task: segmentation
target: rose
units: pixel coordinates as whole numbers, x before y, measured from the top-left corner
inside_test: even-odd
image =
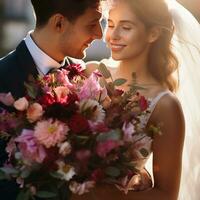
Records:
[[[38,103],[34,103],[30,106],[29,107],[27,111],[27,118],[31,123],[37,121],[43,114],[43,110],[42,106]]]
[[[57,97],[57,101],[60,103],[66,103],[68,99],[69,89],[68,88],[63,86],[58,86],[60,87],[56,87],[54,90],[55,93]]]
[[[88,131],[89,129],[89,124],[86,118],[84,117],[80,114],[76,114],[73,116],[72,117],[69,122],[69,128],[76,134],[80,133],[84,131]]]
[[[20,98],[16,101],[14,102],[14,106],[17,110],[22,111],[26,110],[27,109],[29,104],[26,98],[25,97],[21,97],[23,98]]]
[[[13,105],[14,101],[15,101],[11,93],[10,92],[8,93],[0,93],[0,102],[1,102],[7,106],[9,106]]]

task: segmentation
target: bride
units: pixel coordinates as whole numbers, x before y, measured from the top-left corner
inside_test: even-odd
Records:
[[[152,150],[152,169],[153,187],[145,191],[135,192],[130,191],[127,195],[124,194],[111,185],[98,186],[95,191],[80,197],[73,195],[72,200],[79,199],[96,200],[100,199],[109,200],[113,199],[118,200],[124,199],[125,200],[133,199],[140,200],[174,200],[178,198],[181,176],[183,146],[185,134],[185,122],[184,117],[180,103],[175,93],[179,82],[181,87],[179,94],[182,101],[183,107],[196,106],[199,108],[197,101],[200,95],[193,101],[194,105],[189,105],[187,100],[192,98],[190,94],[195,95],[194,88],[185,87],[191,84],[189,76],[182,78],[181,75],[191,71],[190,75],[194,72],[194,81],[200,80],[196,78],[195,72],[187,69],[195,65],[183,66],[183,59],[187,58],[192,59],[193,56],[197,56],[199,52],[195,50],[199,44],[194,43],[196,46],[189,47],[183,43],[187,43],[187,37],[183,34],[178,36],[178,28],[181,29],[181,23],[176,27],[173,20],[179,17],[174,10],[178,6],[179,10],[183,8],[174,1],[168,0],[167,3],[163,0],[114,0],[109,1],[108,12],[108,25],[105,38],[112,54],[112,59],[102,61],[110,68],[113,78],[124,78],[128,80],[126,85],[121,88],[127,91],[128,85],[132,79],[132,72],[136,73],[136,82],[147,89],[140,91],[145,97],[151,99],[150,107],[151,111],[150,115],[146,117],[145,126],[147,127],[152,124],[162,124],[161,129],[163,135],[155,135]],[[182,180],[180,194],[180,200],[197,200],[198,194],[191,194],[196,186],[193,184],[194,175],[190,172],[194,166],[188,166],[184,164],[189,159],[186,155],[192,156],[185,151],[193,152],[192,144],[188,144],[186,140]],[[91,62],[87,64],[87,70],[89,74],[98,67],[98,63]],[[192,117],[192,122],[196,122],[189,109],[184,109],[186,122]],[[194,173],[199,174],[199,168],[196,168]],[[180,71],[180,79],[176,77],[178,71]],[[197,129],[192,129],[197,137]],[[196,142],[192,140],[186,135],[186,139],[190,139],[191,142]],[[196,159],[190,164],[197,164]],[[189,50],[193,50],[197,53],[195,55]],[[186,185],[187,177],[190,183]],[[192,62],[185,62],[184,63],[191,64]],[[192,16],[184,10],[190,17]],[[173,31],[177,31],[175,36]],[[189,52],[193,55],[191,56],[187,53]],[[198,31],[199,26],[195,27]],[[189,37],[193,37],[194,33]]]

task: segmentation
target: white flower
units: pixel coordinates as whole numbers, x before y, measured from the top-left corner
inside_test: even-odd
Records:
[[[14,102],[14,106],[17,110],[22,111],[26,110],[28,108],[29,104],[26,98],[25,97],[21,97],[23,98],[20,98],[16,101]]]
[[[123,137],[124,141],[130,142],[131,140],[132,142],[133,135],[135,132],[135,128],[133,124],[131,123],[126,123],[126,121],[123,125],[122,129],[124,133],[124,139]]]
[[[93,181],[88,181],[81,183],[79,183],[74,181],[70,183],[69,187],[71,191],[75,194],[82,195],[85,193],[89,192],[91,188],[94,188],[95,184],[95,182]]]
[[[87,99],[83,100],[79,103],[79,106],[81,114],[82,114],[89,120],[93,122],[103,122],[103,121],[105,117],[105,110],[104,112],[103,107],[95,100],[89,99],[85,100]]]
[[[58,161],[57,163],[59,167],[58,171],[57,172],[61,175],[62,175],[61,179],[68,181],[72,179],[72,177],[76,174],[73,166],[66,164],[62,161]]]
[[[71,153],[71,148],[72,150],[71,144],[69,142],[65,142],[63,143],[62,143],[58,145],[59,149],[59,154],[62,154],[60,155],[65,156]]]
[[[152,143],[152,138],[148,136],[144,133],[142,134],[135,134],[133,137],[133,147],[132,154],[134,158],[138,158],[133,161],[132,161],[136,168],[139,169],[143,168],[148,158],[149,157],[152,150],[151,151]]]

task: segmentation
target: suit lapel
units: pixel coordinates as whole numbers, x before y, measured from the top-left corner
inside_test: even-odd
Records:
[[[33,75],[34,79],[35,78],[38,76],[38,72],[36,66],[36,64],[35,64],[33,59],[26,45],[24,39],[18,46],[16,49],[16,52],[19,64],[21,68],[22,68],[21,73],[23,73],[23,77],[25,78],[25,81],[29,75]]]

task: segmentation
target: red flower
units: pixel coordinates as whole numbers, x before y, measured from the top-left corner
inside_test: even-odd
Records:
[[[139,105],[142,111],[145,111],[148,107],[148,103],[147,99],[143,96],[141,96],[139,100]]]
[[[123,90],[119,89],[115,89],[114,94],[114,96],[120,96],[125,92]]]
[[[105,175],[102,169],[99,168],[99,169],[94,170],[91,175],[92,180],[96,182],[101,181],[105,176]]]
[[[71,81],[74,77],[79,75],[80,76],[84,76],[83,69],[80,64],[72,64],[68,66],[65,68],[69,73],[68,74],[69,81],[70,79]]]
[[[73,115],[69,122],[69,124],[68,124],[70,129],[76,134],[86,131],[90,130],[88,121],[87,120],[87,119],[80,114],[76,114],[74,115]]]
[[[53,104],[54,102],[55,104],[55,99],[53,95],[49,93],[46,93],[44,96],[43,95],[39,101],[40,104],[43,105],[48,106]]]

